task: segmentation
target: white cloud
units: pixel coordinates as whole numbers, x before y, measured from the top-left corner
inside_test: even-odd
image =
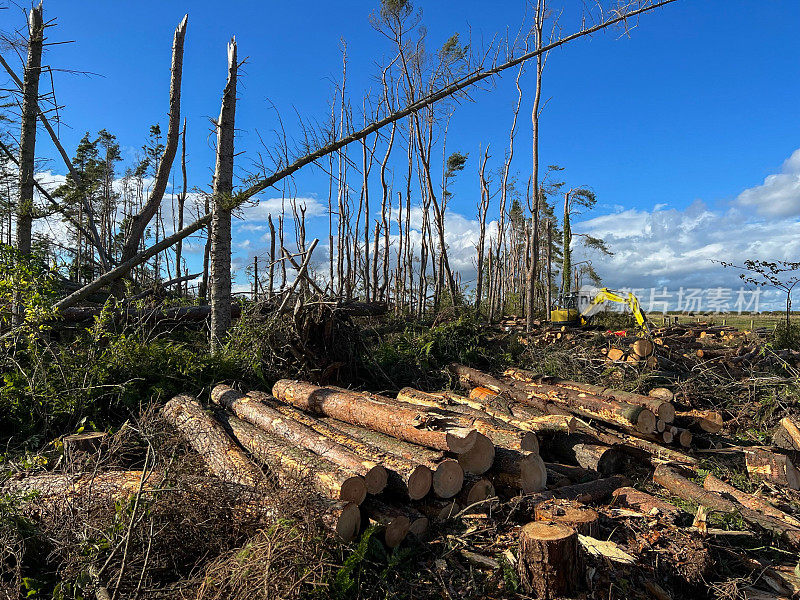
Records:
[[[784,162],[781,173],[768,175],[765,179],[763,184],[745,190],[735,199],[738,205],[747,208],[753,208],[760,215],[771,217],[787,217],[800,215],[800,149],[798,149]]]

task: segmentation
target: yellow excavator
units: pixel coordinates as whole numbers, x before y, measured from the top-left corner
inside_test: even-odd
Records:
[[[626,293],[606,288],[602,288],[595,292],[575,292],[559,296],[555,305],[550,311],[550,320],[552,325],[569,326],[584,326],[588,325],[592,317],[601,310],[602,306],[607,302],[621,303],[628,306],[635,319],[637,324],[645,333],[648,337],[652,334],[650,325],[641,309],[638,298],[632,293]]]

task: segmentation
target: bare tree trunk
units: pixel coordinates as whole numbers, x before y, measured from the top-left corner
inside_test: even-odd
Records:
[[[268,280],[269,289],[268,290],[268,297],[270,301],[273,298],[274,290],[274,277],[276,254],[275,242],[276,242],[275,228],[270,214],[268,217],[268,221],[270,232],[270,260]]]
[[[480,226],[479,240],[477,250],[478,254],[477,259],[477,277],[475,297],[475,310],[479,313],[483,289],[483,266],[485,246],[486,221],[489,204],[489,193],[488,184],[485,178],[485,169],[489,156],[487,145],[479,171],[479,176],[481,192],[481,198],[479,206],[478,215]]]
[[[182,143],[181,152],[182,192],[178,198],[177,231],[183,230],[184,218],[184,211],[187,194],[186,146],[186,118],[184,118],[183,128],[181,136]],[[176,245],[175,256],[175,264],[176,277],[180,277],[181,272],[182,252],[182,240],[179,240]]]
[[[238,67],[236,42],[234,37],[228,44],[228,79],[224,90],[219,120],[217,124],[217,151],[213,195],[211,267],[211,352],[219,352],[231,323],[231,206],[233,183],[235,118],[237,73]]]
[[[209,278],[211,243],[211,232],[210,227],[207,227],[206,242],[204,246],[203,265],[203,274],[198,293],[201,304],[205,304],[208,300],[208,292]],[[210,205],[209,198],[206,194],[205,201],[205,213],[206,217],[210,216]]]
[[[547,284],[547,303],[545,309],[546,314],[545,318],[549,321],[550,317],[549,312],[552,305],[552,219],[548,219],[547,224],[547,248],[546,252],[547,260],[546,268]]]
[[[531,115],[533,136],[532,147],[532,165],[531,186],[533,193],[533,203],[531,210],[533,219],[530,235],[530,248],[533,255],[530,261],[527,275],[526,296],[526,303],[529,308],[527,313],[526,328],[529,332],[533,329],[534,313],[534,297],[538,264],[539,206],[540,195],[539,186],[539,111],[544,55],[540,52],[536,58],[536,83],[534,101]],[[543,46],[543,27],[546,9],[546,0],[537,0],[535,19],[535,42],[537,51],[541,51]]]
[[[180,124],[181,92],[182,70],[184,42],[188,18],[187,14],[174,32],[170,94],[170,105],[167,136],[164,151],[158,165],[156,176],[147,201],[142,209],[132,220],[123,245],[120,263],[124,263],[136,257],[139,246],[148,225],[159,208],[167,185],[174,158],[177,150]],[[116,290],[119,294],[119,285]]]
[[[33,205],[36,132],[38,109],[38,90],[41,71],[41,59],[43,43],[43,8],[41,2],[38,7],[33,7],[30,11],[28,21],[29,36],[27,57],[22,87],[23,99],[21,121],[19,172],[19,194],[16,218],[16,239],[17,249],[22,256],[31,255],[32,239]],[[14,293],[12,324],[16,326],[22,323],[24,316],[19,296]]]

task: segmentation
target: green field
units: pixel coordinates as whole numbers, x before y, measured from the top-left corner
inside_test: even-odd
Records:
[[[755,328],[764,327],[772,330],[786,318],[784,313],[768,313],[750,314],[724,313],[704,315],[692,315],[672,313],[668,313],[666,317],[659,313],[647,315],[654,324],[661,325],[667,317],[671,319],[678,317],[678,323],[695,323],[699,322],[717,325],[726,325],[735,327],[740,330],[747,330]],[[793,312],[791,318],[793,323],[800,321],[800,313]]]

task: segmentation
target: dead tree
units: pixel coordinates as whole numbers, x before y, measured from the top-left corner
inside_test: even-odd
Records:
[[[489,157],[488,146],[485,151],[483,160],[480,165],[479,174],[481,197],[478,209],[478,216],[480,227],[479,239],[477,246],[477,277],[475,297],[475,310],[479,312],[483,289],[483,267],[485,247],[486,221],[490,197],[488,183],[485,177],[485,168]]]
[[[140,212],[132,219],[125,237],[120,260],[121,265],[136,258],[138,250],[148,224],[156,214],[161,204],[177,150],[180,131],[181,91],[184,42],[188,18],[187,14],[176,29],[174,34],[171,73],[170,96],[170,106],[166,142],[163,153],[159,161],[154,182],[147,201]],[[122,291],[116,286],[118,295]]]
[[[228,74],[223,96],[219,119],[216,124],[217,134],[217,145],[213,197],[211,237],[211,347],[213,353],[220,349],[231,323],[231,217],[233,182],[236,91],[238,65],[236,40],[232,38],[227,47],[228,59]]]

